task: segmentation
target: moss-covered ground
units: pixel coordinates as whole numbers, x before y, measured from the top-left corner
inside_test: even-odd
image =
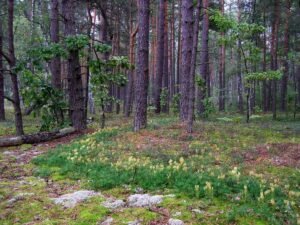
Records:
[[[99,224],[110,216],[114,219],[112,224],[126,224],[131,221],[139,220],[143,224],[164,224],[167,218],[177,218],[189,224],[300,224],[300,122],[285,119],[272,121],[269,114],[254,118],[249,125],[240,116],[219,115],[208,120],[196,122],[194,134],[187,134],[184,128],[174,116],[150,116],[147,130],[136,133],[132,132],[130,120],[110,117],[106,128],[75,138],[69,143],[70,138],[65,141],[41,144],[34,146],[26,145],[15,148],[0,149],[0,224]],[[156,208],[124,208],[112,211],[101,205],[105,198],[125,199],[138,189],[142,189],[144,193],[167,195],[172,193],[176,197],[166,197]],[[80,189],[91,189],[101,192],[104,196],[96,196],[70,209],[64,209],[52,202],[51,198]],[[1,124],[1,135],[14,133],[11,125],[7,122]],[[37,131],[33,122],[26,130]],[[95,128],[97,124],[90,125]]]

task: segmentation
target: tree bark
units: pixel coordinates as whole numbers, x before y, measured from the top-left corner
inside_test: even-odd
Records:
[[[181,121],[187,121],[188,117],[188,109],[190,81],[190,76],[192,52],[193,36],[193,0],[182,0],[182,6],[181,10],[182,18],[182,54],[181,52],[182,58],[181,62],[180,89],[181,96],[180,101],[180,117]]]
[[[192,133],[193,129],[194,113],[195,95],[195,74],[196,64],[198,44],[199,28],[200,17],[201,5],[201,0],[198,0],[197,3],[195,17],[193,31],[193,45],[192,49],[191,66],[190,72],[189,89],[189,101],[188,116],[187,131],[188,133]]]
[[[209,48],[208,44],[209,38],[209,22],[208,7],[209,5],[208,0],[204,0],[202,1],[203,7],[203,17],[202,24],[201,45],[200,66],[200,77],[204,80],[206,84],[205,86],[210,85],[207,82],[210,75],[209,74]],[[203,101],[206,95],[206,87],[198,87],[197,96],[197,108],[198,114],[201,114],[205,112]]]
[[[52,43],[59,43],[59,1],[57,0],[51,0],[51,12],[50,31],[50,38]],[[60,57],[56,57],[52,59],[50,63],[50,69],[52,76],[52,85],[54,88],[61,89],[61,62]]]
[[[241,41],[239,38],[238,43],[237,61],[237,80],[238,98],[238,106],[239,112],[243,114],[244,112],[243,92],[242,87],[242,73],[241,50]],[[238,0],[238,23],[241,23],[241,11],[242,9],[240,0]]]
[[[157,46],[156,55],[157,53],[156,60],[156,77],[155,88],[156,86],[155,93],[155,111],[156,113],[160,113],[161,109],[161,101],[160,101],[162,85],[162,80],[164,72],[164,52],[165,54],[164,47],[164,40],[165,42],[164,36],[164,32],[165,14],[164,5],[166,1],[167,0],[160,0],[159,3],[159,11],[157,35]]]
[[[75,129],[71,127],[69,128],[65,128],[57,131],[47,132],[40,132],[35,134],[18,136],[14,137],[0,138],[0,147],[19,146],[17,145],[28,144],[36,144],[38,143],[52,140],[66,136],[75,132]]]
[[[282,111],[286,111],[287,105],[287,98],[286,100],[287,94],[287,86],[288,82],[289,66],[288,60],[289,46],[289,36],[290,38],[289,29],[289,22],[291,14],[291,0],[286,0],[286,15],[284,27],[284,53],[283,68],[284,66],[283,76],[281,82],[281,98],[280,103],[281,101],[281,107],[280,107]]]
[[[139,26],[138,37],[138,46],[137,73],[135,87],[135,96],[136,106],[134,124],[134,131],[138,131],[141,129],[146,127],[147,123],[147,94],[148,86],[149,64],[149,24],[150,4],[150,0],[138,0],[138,22]]]
[[[181,62],[182,56],[181,58],[182,46],[182,42],[181,44],[182,38],[182,15],[181,11],[182,5],[182,0],[179,0],[179,4],[178,17],[179,17],[178,37],[177,55],[176,76],[176,86],[175,90],[177,94],[178,92],[179,94],[180,88],[181,79],[180,81],[181,74],[181,67],[180,69]]]
[[[0,121],[4,121],[5,119],[5,109],[4,102],[5,104],[4,93],[4,73],[3,68],[4,70],[3,63],[3,58],[1,53],[0,55]],[[3,30],[2,25],[3,21],[1,17],[0,18],[0,52],[3,52]]]
[[[224,111],[225,109],[225,46],[226,45],[222,44],[219,50],[219,55],[220,59],[219,60],[219,111]],[[224,13],[224,0],[220,0],[220,10],[223,15]],[[224,32],[222,32],[221,35],[222,39],[224,36]]]
[[[280,17],[279,6],[279,0],[275,0],[274,7],[274,14],[272,26],[271,41],[271,70],[277,70],[278,68],[277,56],[278,42],[278,37],[279,21]],[[272,83],[272,105],[273,119],[276,119],[277,115],[276,110],[276,103],[277,97],[276,99],[277,93],[277,84],[276,80],[273,80]]]
[[[16,62],[14,44],[13,20],[14,16],[14,0],[8,0],[8,45],[9,57],[10,75],[12,84],[13,96],[13,102],[15,117],[16,134],[19,135],[23,135],[24,133],[23,126],[23,122],[20,104],[20,100],[18,82],[17,74],[15,74],[14,69],[15,65],[16,67]]]
[[[84,102],[83,87],[80,67],[79,56],[79,52],[76,48],[75,50],[70,50],[68,58],[67,69],[68,88],[69,100],[69,110],[71,122],[73,127],[78,130],[86,129],[86,122],[84,114]],[[64,16],[65,31],[65,36],[68,37],[76,35],[75,18],[75,13],[76,5],[73,0],[62,0],[62,13]]]
[[[168,70],[169,64],[169,49],[170,45],[169,47],[168,33],[168,1],[165,1],[164,4],[164,49],[163,68],[163,79],[162,86],[165,90],[167,95],[165,101],[166,101],[163,107],[162,108],[162,112],[167,113],[169,112],[169,74]]]

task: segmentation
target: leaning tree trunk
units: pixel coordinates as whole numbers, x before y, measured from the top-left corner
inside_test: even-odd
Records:
[[[71,122],[73,127],[78,130],[86,129],[86,123],[84,113],[84,108],[85,108],[84,104],[83,85],[81,76],[79,56],[79,50],[75,49],[70,50],[67,62],[68,91],[69,95],[69,110]],[[64,16],[65,30],[65,36],[70,37],[76,35],[75,18],[75,11],[76,5],[73,0],[62,0],[62,12]]]
[[[164,40],[165,42],[164,35],[164,28],[165,16],[164,5],[166,0],[160,0],[159,3],[159,12],[157,33],[157,37],[156,64],[156,74],[155,91],[154,96],[155,94],[155,100],[154,98],[155,104],[155,111],[156,113],[160,113],[161,109],[161,101],[160,101],[162,85],[162,80],[164,72],[164,52],[165,54],[164,47]]]
[[[14,16],[14,0],[8,0],[8,45],[9,57],[10,75],[12,84],[13,98],[13,104],[15,116],[15,121],[16,131],[17,135],[22,135],[24,134],[23,127],[22,112],[21,114],[20,100],[18,82],[17,74],[14,71],[15,65],[16,67],[16,62],[14,44],[13,20]]]
[[[209,32],[209,24],[208,5],[208,0],[204,0],[202,1],[203,7],[203,17],[202,24],[201,45],[200,66],[200,76],[204,81],[208,81],[209,76],[209,54],[208,50]],[[199,114],[201,114],[205,112],[203,101],[206,95],[206,88],[204,87],[198,87],[197,92],[197,110]],[[210,84],[205,82],[207,84],[204,86],[208,86]]]
[[[284,71],[281,83],[281,101],[280,99],[281,105],[281,110],[284,111],[286,110],[287,106],[287,98],[286,100],[287,94],[287,86],[288,82],[289,66],[288,62],[289,44],[289,23],[291,12],[290,7],[291,9],[291,2],[290,0],[286,0],[286,15],[284,29],[284,59],[283,61]]]
[[[139,29],[138,34],[138,43],[137,50],[138,48],[137,70],[135,88],[135,98],[136,106],[134,122],[134,131],[138,131],[141,129],[146,127],[147,123],[147,94],[148,86],[149,64],[149,26],[150,4],[150,0],[138,0],[138,24]]]
[[[188,109],[190,81],[191,60],[192,56],[193,33],[193,0],[182,0],[181,15],[182,13],[182,24],[181,22],[182,28],[182,57],[180,67],[180,73],[181,71],[180,78],[180,91],[181,95],[180,102],[180,117],[181,121],[187,121],[188,117]]]
[[[0,121],[4,121],[5,120],[5,116],[4,97],[4,83],[3,60],[2,55],[1,53],[0,55]],[[0,52],[2,53],[3,51],[3,35],[2,24],[3,22],[1,16],[0,18]],[[1,14],[1,10],[0,12]]]
[[[195,71],[196,67],[197,51],[198,42],[199,28],[200,17],[201,5],[201,0],[198,0],[197,3],[195,17],[193,32],[193,44],[191,62],[190,78],[189,83],[189,101],[188,116],[187,131],[188,133],[192,133],[193,129],[194,113],[195,95]]]

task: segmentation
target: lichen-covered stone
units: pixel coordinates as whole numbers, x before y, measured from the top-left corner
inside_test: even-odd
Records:
[[[174,219],[170,218],[168,222],[168,225],[184,225],[184,222],[178,219]]]
[[[154,205],[156,205],[162,202],[163,198],[164,197],[160,195],[156,195],[152,196],[148,194],[136,194],[129,196],[127,202],[128,200],[128,205],[131,207],[150,207]]]

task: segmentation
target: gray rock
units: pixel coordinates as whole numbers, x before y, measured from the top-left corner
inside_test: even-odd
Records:
[[[20,193],[18,194],[12,198],[7,201],[7,203],[11,205],[12,204],[18,201],[23,200],[28,196],[32,196],[35,194],[33,193]]]
[[[140,221],[139,220],[135,220],[135,221],[128,222],[128,224],[126,225],[141,225]]]
[[[204,214],[204,211],[203,211],[199,209],[192,209],[191,211],[197,214]]]
[[[176,219],[174,219],[170,218],[168,222],[168,225],[184,225],[184,222],[180,220]]]
[[[103,205],[105,207],[111,209],[115,209],[120,208],[125,206],[125,202],[123,200],[119,200],[107,199],[108,200],[104,202]]]
[[[156,205],[162,202],[163,198],[164,197],[160,195],[156,195],[152,196],[148,194],[136,194],[129,196],[127,200],[130,207],[150,207],[154,205]]]
[[[99,195],[99,194],[93,191],[86,190],[82,190],[80,191],[76,191],[76,192],[63,195],[57,198],[53,198],[54,203],[57,204],[64,206],[66,208],[71,208],[75,206],[76,204],[94,196]]]
[[[112,221],[113,223],[113,218],[110,217],[108,218],[104,221],[98,224],[101,225],[111,225]]]

